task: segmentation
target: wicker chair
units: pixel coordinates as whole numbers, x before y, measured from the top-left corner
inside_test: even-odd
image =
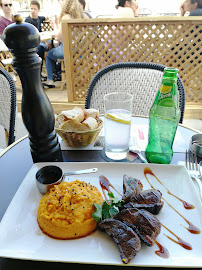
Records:
[[[0,67],[0,125],[4,127],[5,131],[6,141],[7,147],[15,141],[15,132],[16,112],[16,88],[13,80],[9,73],[7,71]]]
[[[113,92],[127,92],[133,94],[134,99],[133,106],[133,114],[136,115],[148,116],[150,108],[152,105],[158,90],[162,81],[163,73],[165,66],[159,64],[149,63],[128,62],[126,63],[121,63],[113,64],[109,66],[104,68],[97,73],[92,80],[89,86],[86,97],[85,108],[94,108],[99,109],[99,111],[102,115],[104,112],[104,102],[103,98],[106,93]],[[179,94],[179,105],[181,112],[180,123],[182,123],[184,114],[185,100],[185,92],[183,84],[179,76],[178,77],[177,82]]]

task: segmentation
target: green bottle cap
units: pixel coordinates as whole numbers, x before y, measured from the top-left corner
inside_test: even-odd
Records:
[[[176,68],[168,67],[164,69],[164,75],[170,77],[177,77],[178,69]]]

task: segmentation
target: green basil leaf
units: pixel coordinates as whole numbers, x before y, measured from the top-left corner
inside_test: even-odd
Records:
[[[115,198],[113,193],[111,192],[107,194],[109,195],[108,196],[111,198]]]
[[[111,218],[119,212],[119,210],[114,207],[120,207],[122,204],[122,200],[120,200],[114,197],[114,194],[111,192],[107,194],[110,198],[110,200],[105,201],[100,205],[99,205],[95,203],[94,205],[96,208],[95,212],[92,214],[92,218],[93,218],[97,221],[95,222],[100,222],[105,219]]]
[[[112,207],[111,207],[109,211],[110,216],[112,217],[118,213],[119,212],[116,208]]]
[[[109,211],[111,206],[108,204],[106,203],[108,202],[104,201],[102,207],[102,216],[103,220],[106,219],[107,219],[111,217]]]
[[[96,220],[96,222],[98,222],[102,221],[102,205],[103,204],[99,205],[95,203],[93,204],[96,208],[95,212],[90,216]]]

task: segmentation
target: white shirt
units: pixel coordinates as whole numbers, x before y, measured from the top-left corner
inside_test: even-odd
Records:
[[[113,18],[134,18],[134,14],[132,9],[129,7],[118,7],[118,9],[116,9],[113,15]]]

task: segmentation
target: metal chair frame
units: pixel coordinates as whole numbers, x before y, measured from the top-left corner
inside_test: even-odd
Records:
[[[159,88],[162,81],[163,73],[166,66],[159,64],[154,63],[138,62],[128,62],[124,63],[118,63],[110,65],[100,70],[93,78],[89,86],[86,97],[85,108],[94,108],[98,109],[102,115],[104,112],[104,101],[103,99],[104,95],[110,92],[117,92],[121,91],[126,92],[133,94],[134,98],[133,110],[133,114],[136,115],[148,116],[149,112]],[[179,75],[177,79],[177,83],[179,94],[179,107],[181,111],[181,115],[179,123],[182,123],[184,115],[185,103],[185,90],[182,82]]]

